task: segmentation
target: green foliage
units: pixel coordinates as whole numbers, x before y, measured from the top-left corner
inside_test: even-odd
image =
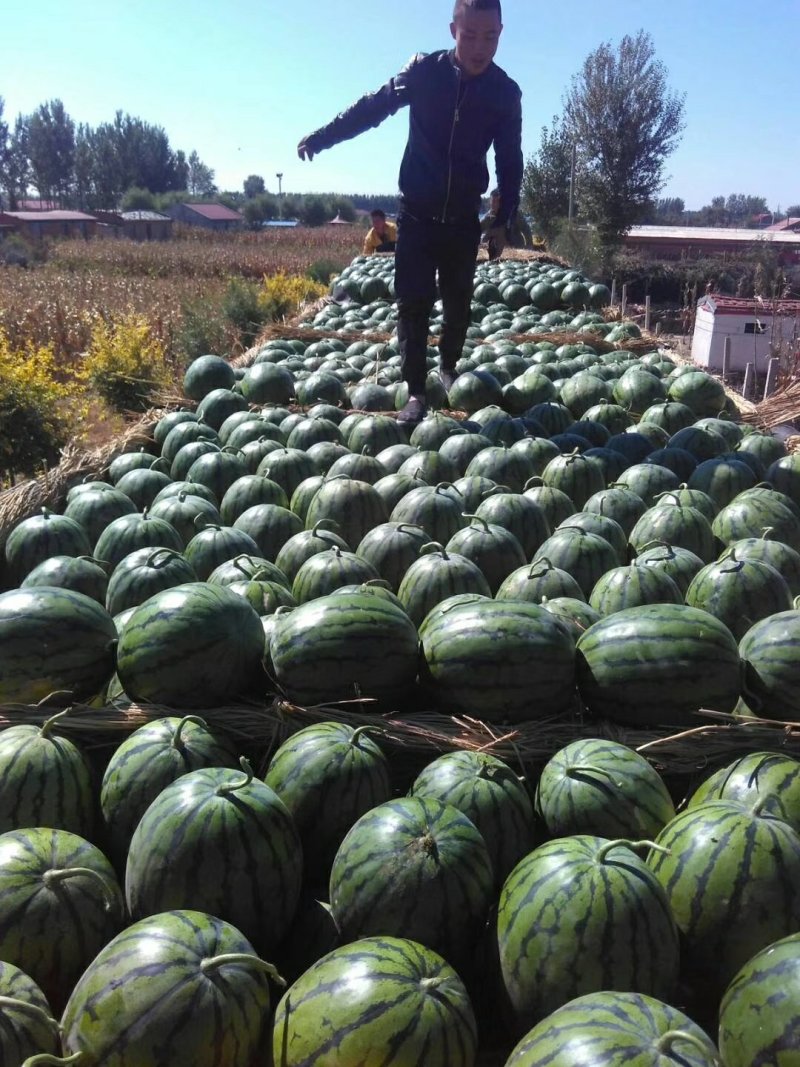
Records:
[[[221,309],[224,316],[237,332],[240,344],[245,348],[250,348],[263,325],[273,316],[260,298],[261,290],[257,284],[233,277],[229,282],[222,298]]]
[[[240,209],[250,229],[260,229],[265,221],[279,217],[280,205],[276,197],[268,193],[264,193],[247,200]]]
[[[10,266],[16,266],[24,268],[45,262],[47,258],[48,247],[44,241],[29,242],[21,235],[13,233],[0,242],[0,263]]]
[[[533,218],[533,227],[536,233],[549,240],[553,238],[559,229],[560,223],[568,216],[572,145],[572,140],[562,120],[554,116],[551,127],[543,126],[538,153],[527,161],[524,172],[521,199],[523,207]]]
[[[340,273],[347,264],[327,258],[323,258],[313,262],[306,272],[307,276],[314,281],[327,287],[329,284],[332,276]]]
[[[70,422],[81,417],[82,411],[79,406],[81,391],[74,382],[61,382],[52,349],[29,347],[23,351],[13,350],[4,332],[0,331],[0,471],[8,482],[16,475],[34,475],[45,464],[52,464],[57,461],[60,450],[70,437]]]
[[[304,198],[300,207],[299,216],[300,220],[304,225],[311,226],[321,226],[330,221],[330,205],[320,196],[311,195]]]
[[[580,200],[587,217],[597,225],[602,245],[608,252],[619,244],[624,233],[641,218],[648,205],[664,184],[663,170],[666,159],[677,145],[684,125],[684,97],[668,91],[666,67],[656,59],[652,38],[642,30],[633,37],[625,35],[615,50],[605,42],[587,57],[579,74],[574,77],[566,100],[565,123],[578,148],[580,163]]]
[[[620,250],[614,256],[604,277],[609,285],[612,277],[616,277],[618,288],[626,283],[630,301],[641,303],[648,294],[656,303],[690,304],[708,288],[712,291],[743,297],[754,297],[758,285],[766,297],[781,296],[787,290],[788,279],[771,250],[759,250],[759,254],[730,258],[709,257],[704,259],[669,261],[650,259],[635,251]]]
[[[196,150],[193,150],[187,161],[188,166],[187,183],[186,187],[189,193],[195,196],[212,196],[218,191],[214,181],[214,170],[201,161]]]
[[[266,189],[263,177],[254,174],[248,176],[243,183],[243,188],[245,199],[252,199],[265,193]]]
[[[230,338],[225,318],[219,305],[202,298],[197,298],[183,303],[179,325],[176,331],[175,343],[180,359],[187,364],[202,355],[211,352],[224,352],[228,350]]]
[[[331,200],[330,208],[332,217],[338,216],[345,221],[353,223],[356,219],[356,214],[354,206],[351,200],[346,197],[340,196],[334,196]]]
[[[133,186],[127,190],[122,199],[120,206],[122,211],[149,210],[156,210],[155,203],[155,197],[148,189],[144,189],[136,186]]]
[[[603,249],[600,243],[598,232],[595,228],[584,225],[570,224],[566,218],[558,219],[554,232],[548,241],[548,247],[556,255],[564,259],[574,267],[578,268],[591,278],[600,274],[603,263]]]
[[[93,324],[91,339],[79,376],[116,411],[127,412],[145,411],[152,405],[154,394],[172,384],[172,375],[161,343],[153,334],[146,317],[130,314],[115,322],[107,322],[101,318]]]

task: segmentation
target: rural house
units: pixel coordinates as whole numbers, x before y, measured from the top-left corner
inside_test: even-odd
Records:
[[[190,225],[198,226],[213,230],[224,231],[238,229],[244,225],[244,218],[240,213],[218,203],[178,203],[168,208],[168,213],[173,220]]]
[[[748,363],[755,362],[760,370],[765,370],[770,356],[777,354],[779,349],[793,351],[800,343],[800,300],[787,300],[775,302],[758,298],[739,298],[712,293],[706,295],[698,301],[691,351],[692,360],[701,367],[717,371],[722,369],[725,339],[730,337],[730,370],[743,372]]]
[[[96,214],[99,222],[115,237],[124,237],[138,241],[163,240],[170,238],[172,231],[173,219],[168,216],[152,210],[134,210],[121,212],[98,211]]]
[[[26,237],[36,239],[48,237],[79,237],[88,238],[96,235],[98,223],[94,216],[77,211],[63,210],[37,211],[12,211],[0,212],[0,226],[7,227]]]
[[[776,231],[772,229],[760,230],[713,227],[667,226],[645,225],[632,227],[623,239],[625,247],[641,251],[660,259],[673,260],[711,256],[738,255],[750,253],[756,245],[765,245],[777,251],[779,263],[784,266],[800,265],[800,234],[788,230]]]

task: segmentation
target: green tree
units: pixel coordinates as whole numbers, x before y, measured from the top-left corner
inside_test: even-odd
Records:
[[[4,99],[0,95],[0,188],[5,188],[5,179],[9,149],[9,128],[7,122],[3,119],[4,107]]]
[[[330,206],[325,199],[317,195],[304,196],[299,212],[299,219],[305,226],[316,227],[324,225],[329,222],[331,217]]]
[[[302,202],[300,198],[291,194],[283,194],[280,198],[280,206],[279,217],[282,219],[294,219],[299,218],[302,206]]]
[[[120,206],[122,211],[150,210],[151,211],[156,210],[156,203],[154,194],[148,189],[132,186],[125,193],[122,198]]]
[[[248,176],[243,183],[243,188],[245,199],[252,199],[265,193],[266,189],[263,177],[254,174]]]
[[[602,44],[587,57],[580,72],[574,76],[565,103],[565,123],[579,150],[581,203],[589,218],[596,224],[603,248],[609,252],[618,245],[626,231],[641,218],[644,211],[665,183],[663,172],[665,161],[677,145],[684,126],[684,96],[669,92],[666,67],[657,59],[650,34],[640,31],[633,37],[625,35],[615,50],[609,43]]]
[[[15,210],[20,199],[25,197],[30,179],[30,168],[28,156],[28,130],[26,118],[20,113],[17,117],[8,141],[5,165],[0,183],[6,192],[10,209]]]
[[[342,196],[334,196],[331,200],[330,208],[332,216],[338,216],[342,219],[348,222],[355,222],[356,218],[356,211],[352,202],[349,198]]]
[[[196,150],[193,150],[188,159],[188,171],[187,190],[191,195],[200,197],[213,195],[218,191],[214,183],[214,170],[201,161]]]
[[[555,116],[550,127],[543,125],[538,153],[526,162],[522,184],[521,201],[524,211],[532,217],[535,232],[551,240],[559,228],[560,221],[568,216],[572,147],[572,140],[562,120]]]
[[[786,218],[800,218],[800,204],[793,204],[786,208],[785,213]]]
[[[70,190],[74,184],[75,124],[66,112],[62,102],[57,99],[41,105],[28,119],[28,153],[33,183],[42,199],[56,198],[62,204],[68,201]]]

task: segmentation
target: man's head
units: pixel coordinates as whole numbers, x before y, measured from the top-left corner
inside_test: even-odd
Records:
[[[456,43],[455,52],[456,61],[467,76],[476,76],[482,74],[489,66],[496,53],[502,28],[502,13],[500,0],[456,0],[450,30]]]
[[[386,214],[380,209],[376,209],[371,212],[371,219],[373,227],[379,235],[384,232],[386,223]]]

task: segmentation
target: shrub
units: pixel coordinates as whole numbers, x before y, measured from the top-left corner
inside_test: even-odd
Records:
[[[11,234],[0,243],[0,263],[10,266],[15,266],[26,268],[30,265],[46,262],[47,256],[47,246],[42,242],[31,243],[18,234]]]
[[[222,298],[221,309],[224,316],[237,332],[239,344],[244,348],[250,347],[264,323],[271,318],[270,309],[262,299],[259,287],[255,284],[241,279],[233,278],[229,282]]]
[[[121,412],[135,412],[147,410],[151,406],[155,392],[172,385],[174,376],[166,359],[162,343],[154,336],[147,318],[130,312],[114,323],[98,318],[93,325],[90,345],[79,374],[114,410]]]
[[[60,450],[69,439],[85,413],[81,403],[82,390],[74,381],[63,382],[59,379],[53,348],[28,346],[25,350],[13,350],[6,334],[0,329],[0,472],[4,472],[6,481],[13,480],[14,475],[34,475],[43,465],[56,463]]]
[[[230,328],[225,319],[218,302],[202,298],[186,300],[182,305],[180,322],[176,331],[175,344],[179,357],[185,365],[202,355],[211,352],[227,353],[231,346]]]
[[[308,276],[314,281],[324,286],[328,286],[332,277],[339,274],[347,264],[335,261],[329,258],[323,258],[313,262],[306,272]]]
[[[326,294],[327,286],[305,275],[290,275],[279,272],[264,278],[261,299],[268,319],[276,320],[285,318],[289,315],[296,313],[303,304],[313,301]]]

